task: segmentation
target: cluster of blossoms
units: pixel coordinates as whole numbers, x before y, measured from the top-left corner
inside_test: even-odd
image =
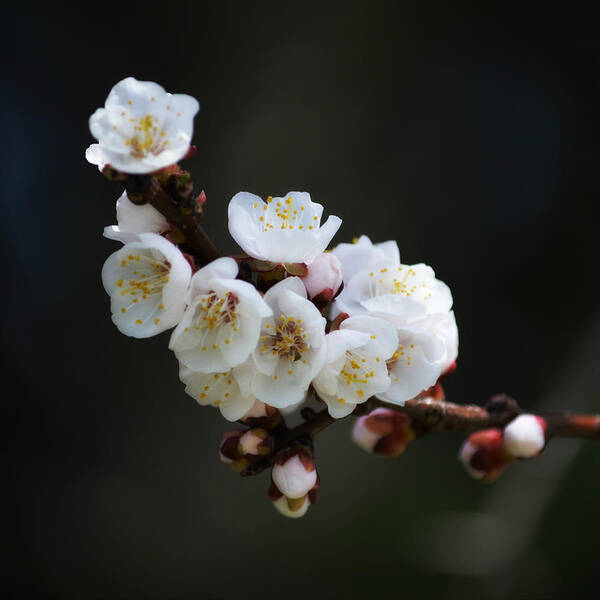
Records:
[[[158,194],[175,193],[171,209],[182,215],[201,215],[205,194],[177,207],[178,198],[191,198],[190,177],[175,164],[190,154],[194,117],[200,106],[191,96],[169,94],[158,84],[127,78],[113,87],[104,105],[90,117],[90,130],[99,142],[89,147],[85,157],[111,179],[130,183],[115,205],[117,224],[106,228],[103,235],[123,245],[105,261],[101,279],[110,298],[113,322],[123,334],[143,339],[171,329],[169,345],[179,364],[179,375],[187,393],[200,404],[217,407],[226,420],[242,422],[247,428],[225,433],[221,445],[221,459],[241,474],[252,474],[272,465],[270,499],[282,515],[301,517],[315,501],[319,480],[314,461],[310,435],[286,439],[285,416],[301,408],[307,402],[324,404],[331,420],[346,417],[372,398],[388,405],[402,406],[410,399],[440,396],[439,378],[453,371],[459,346],[450,290],[426,264],[403,264],[396,242],[372,243],[367,235],[327,250],[342,221],[334,215],[322,223],[323,207],[302,191],[264,199],[247,191],[234,195],[228,206],[229,232],[244,254],[207,260],[189,245],[189,229],[150,201]],[[367,451],[386,456],[398,456],[419,431],[408,415],[390,408],[378,408],[356,420],[352,439]],[[513,456],[533,451],[524,441],[519,419],[503,432],[481,432],[470,437],[460,454],[473,473],[489,479]],[[158,186],[150,195],[131,191],[147,189],[151,178]]]

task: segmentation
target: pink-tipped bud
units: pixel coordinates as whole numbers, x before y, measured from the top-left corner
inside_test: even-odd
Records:
[[[498,478],[503,471],[510,463],[512,459],[505,449],[502,437],[502,430],[495,428],[483,430],[471,434],[463,444],[459,452],[459,458],[469,473],[475,478],[487,482],[491,482]]]
[[[272,481],[280,492],[287,497],[293,499],[297,499],[302,497],[308,493],[318,482],[317,472],[315,465],[309,450],[304,448],[288,450],[279,455],[272,470]]]
[[[529,414],[524,414],[518,416],[505,427],[503,437],[506,450],[515,458],[530,458],[538,455],[544,448],[546,441],[546,422],[544,418]]]
[[[247,458],[253,456],[264,456],[272,453],[274,446],[274,440],[264,429],[258,428],[252,428],[245,432],[239,439],[238,451],[242,455],[246,456]]]
[[[319,255],[313,262],[308,265],[308,273],[302,279],[307,290],[308,295],[311,300],[318,296],[322,297],[323,301],[329,302],[335,295],[342,283],[342,273],[341,264],[338,258],[334,254],[325,252]]]
[[[357,419],[353,427],[352,436],[353,441],[367,452],[386,457],[396,457],[404,452],[409,442],[415,437],[414,432],[410,426],[411,421],[409,415],[385,408],[374,409],[370,414]]]

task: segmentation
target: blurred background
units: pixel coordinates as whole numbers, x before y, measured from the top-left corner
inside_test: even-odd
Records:
[[[402,457],[388,461],[366,455],[349,441],[350,419],[327,430],[316,439],[316,457],[322,483],[318,502],[300,522],[283,519],[267,501],[268,476],[242,480],[218,461],[220,434],[231,427],[214,409],[198,407],[178,382],[176,361],[167,348],[168,334],[143,341],[126,338],[113,327],[100,278],[101,265],[117,245],[101,237],[102,227],[115,222],[114,205],[120,191],[83,160],[91,139],[86,120],[116,82],[127,75],[159,82],[169,91],[190,93],[201,101],[193,137],[199,153],[185,164],[207,196],[206,228],[224,254],[237,251],[227,232],[226,203],[240,189],[266,196],[302,189],[344,221],[336,243],[366,232],[375,241],[398,239],[403,262],[428,262],[452,288],[460,334],[459,368],[445,386],[450,401],[483,403],[492,393],[509,392],[526,408],[600,411],[596,377],[600,355],[600,313],[596,285],[598,253],[597,218],[600,45],[594,3],[455,4],[380,1],[345,3],[159,2],[80,5],[73,9],[13,7],[5,19],[1,121],[3,156],[1,238],[4,273],[2,323],[3,418],[9,423],[3,454],[7,461],[5,586],[17,597],[82,598],[376,598],[384,595],[447,598],[557,598],[580,595],[597,583],[600,445],[556,439],[540,458],[511,467],[496,484],[484,486],[469,478],[455,458],[461,439],[449,433],[414,442]]]

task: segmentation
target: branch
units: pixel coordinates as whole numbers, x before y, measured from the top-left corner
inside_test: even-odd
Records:
[[[365,415],[377,408],[387,408],[409,415],[411,419],[411,426],[418,436],[428,433],[436,433],[448,431],[467,435],[475,431],[490,428],[503,428],[522,412],[515,400],[505,395],[498,395],[491,398],[485,407],[474,405],[461,405],[431,398],[416,398],[408,401],[402,406],[387,403],[373,397],[366,402],[357,406],[352,415],[357,416]],[[280,434],[275,436],[275,446],[273,454],[251,465],[241,473],[245,476],[258,474],[273,464],[277,453],[288,448],[295,441],[312,441],[317,434],[340,419],[331,418],[326,408],[316,414],[312,409],[305,413],[307,420],[293,428],[283,428]],[[568,437],[600,439],[600,415],[577,415],[569,413],[542,415],[547,420],[547,437]]]
[[[161,173],[161,181],[154,175],[128,175],[115,170],[108,166],[104,168],[103,173],[109,180],[123,184],[131,201],[137,204],[150,204],[164,216],[170,224],[176,228],[183,238],[181,245],[205,264],[222,256],[199,223],[203,215],[199,199],[193,197],[191,177],[188,173],[177,168],[170,172]]]

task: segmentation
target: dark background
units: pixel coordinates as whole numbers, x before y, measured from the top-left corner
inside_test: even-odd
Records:
[[[367,456],[349,441],[349,420],[327,430],[317,439],[316,456],[322,483],[319,501],[300,522],[281,518],[266,500],[267,476],[242,481],[217,460],[221,432],[232,427],[214,409],[197,407],[178,382],[176,361],[167,348],[168,334],[140,342],[121,335],[112,325],[100,277],[101,264],[117,245],[101,237],[102,226],[114,223],[114,203],[120,192],[83,159],[91,140],[86,121],[114,84],[127,75],[158,81],[170,91],[193,94],[201,103],[194,138],[199,153],[186,164],[208,196],[206,227],[223,252],[237,251],[227,232],[226,205],[239,189],[267,196],[303,189],[344,221],[336,242],[367,232],[375,241],[397,238],[404,263],[427,261],[452,288],[461,338],[458,372],[446,384],[450,400],[482,403],[495,392],[510,392],[526,408],[599,411],[596,376],[600,354],[597,229],[599,65],[598,13],[588,4],[478,4],[390,2],[298,3],[171,2],[134,4],[78,3],[71,11],[52,4],[41,10],[25,4],[4,16],[2,98],[2,359],[6,457],[4,590],[14,589],[14,597],[91,598],[374,598],[378,597],[495,598],[555,598],[597,594],[600,446],[556,439],[541,458],[514,466],[498,483],[487,487],[470,479],[455,458],[461,438],[447,434],[415,442],[401,458],[389,462]]]

